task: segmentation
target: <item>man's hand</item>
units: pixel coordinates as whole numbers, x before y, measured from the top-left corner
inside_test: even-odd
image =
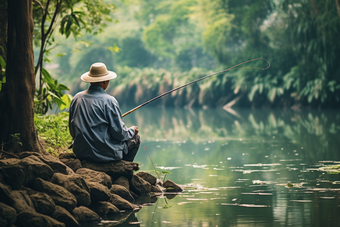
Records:
[[[139,131],[137,126],[132,126],[132,129],[133,127],[135,131],[135,135],[137,135]]]

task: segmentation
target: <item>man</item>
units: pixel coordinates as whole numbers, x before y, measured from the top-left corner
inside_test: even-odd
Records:
[[[88,160],[100,162],[107,162],[121,160],[132,161],[137,153],[140,143],[137,126],[127,127],[122,119],[122,115],[117,100],[112,96],[108,95],[105,91],[108,86],[110,80],[117,77],[116,73],[107,70],[105,64],[101,63],[94,63],[91,67],[89,72],[84,73],[80,78],[85,82],[91,83],[89,89],[76,94],[71,103],[69,110],[69,127],[70,133],[73,138],[73,152],[80,160]]]

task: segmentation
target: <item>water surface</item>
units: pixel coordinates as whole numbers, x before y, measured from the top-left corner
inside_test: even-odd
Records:
[[[124,118],[128,125],[138,125],[145,150],[141,147],[135,161],[140,163],[141,170],[153,172],[153,166],[149,158],[149,153],[158,171],[170,171],[166,178],[186,187],[185,191],[178,195],[168,195],[151,199],[147,205],[138,212],[133,214],[122,224],[115,226],[197,226],[201,227],[214,226],[340,226],[340,175],[320,170],[325,166],[340,164],[340,113],[329,111],[302,111],[298,112],[279,110],[237,110],[228,112],[224,110],[170,109],[161,109],[144,107]],[[100,223],[105,226],[114,226],[115,223]]]

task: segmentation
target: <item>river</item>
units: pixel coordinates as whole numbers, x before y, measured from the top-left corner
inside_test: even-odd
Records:
[[[164,177],[184,186],[186,191],[177,195],[168,195],[151,199],[148,205],[132,215],[121,225],[105,220],[99,226],[193,226],[197,227],[238,226],[246,227],[255,226],[340,226],[340,175],[328,170],[326,166],[340,165],[340,113],[332,111],[251,110],[214,110],[210,109],[150,108],[144,107],[127,116],[125,120],[128,125],[138,125],[143,144],[134,160],[139,163],[142,171],[154,172],[148,152],[158,172],[169,171]]]

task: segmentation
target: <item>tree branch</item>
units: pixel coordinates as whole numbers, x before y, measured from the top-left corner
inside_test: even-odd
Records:
[[[62,0],[58,1],[57,0],[56,8],[52,19],[49,27],[47,33],[46,31],[46,36],[51,32],[52,28],[54,25],[54,23],[58,14],[59,14],[60,8],[62,1]]]
[[[50,2],[50,0],[48,0],[46,4],[46,7],[42,17],[41,25],[40,30],[41,28],[41,45],[40,49],[39,58],[37,64],[37,65],[35,68],[35,76],[37,73],[38,69],[42,69],[42,60],[43,52],[45,41],[45,37],[44,26],[46,19],[46,18],[48,14],[48,10]],[[41,70],[40,70],[39,75],[39,91],[38,93],[40,94],[42,90],[42,74]]]

